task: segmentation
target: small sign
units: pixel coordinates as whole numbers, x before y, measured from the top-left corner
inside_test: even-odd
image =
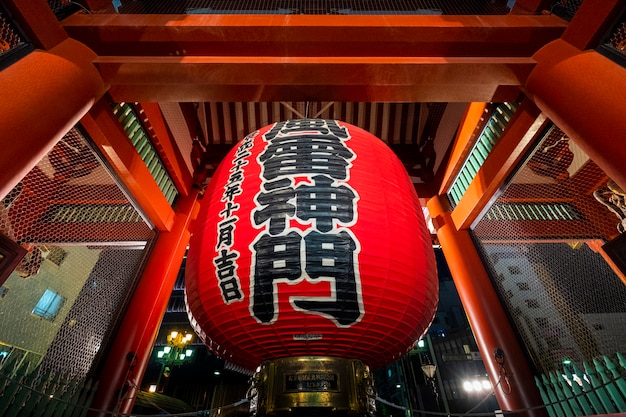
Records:
[[[338,382],[339,378],[338,374],[327,372],[309,372],[305,373],[299,373],[285,374],[285,392],[314,392],[335,391],[339,391],[339,386]]]

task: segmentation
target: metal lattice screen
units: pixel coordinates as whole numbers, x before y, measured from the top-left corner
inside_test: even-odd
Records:
[[[32,370],[38,365],[46,369],[83,378],[89,374],[100,355],[130,291],[154,233],[121,190],[79,129],[74,127],[0,203],[0,233],[28,251],[0,288],[0,363],[8,361],[28,362]]]
[[[626,67],[626,11],[623,11],[616,23],[607,33],[602,43],[598,46],[597,51],[621,65]]]
[[[32,50],[32,46],[25,37],[19,30],[2,4],[0,2],[0,69],[9,65]]]
[[[190,0],[183,2],[179,2],[163,0],[154,0],[137,2],[123,1],[113,2],[116,10],[120,13],[155,13],[159,14],[212,13],[264,13],[287,14],[337,14],[341,15],[358,14],[453,14],[461,15],[482,14],[496,15],[505,14],[510,11],[507,0],[494,0],[490,1],[476,0],[407,0],[395,1],[387,0],[383,1],[359,0],[274,0],[270,1],[260,0]]]
[[[20,35],[16,31],[10,24],[8,20],[0,10],[0,55],[19,45],[19,44],[23,42]]]
[[[603,245],[620,237],[624,215],[624,193],[580,149],[554,125],[546,130],[541,141],[502,193],[472,230],[473,234],[493,279],[494,285],[536,368],[542,373],[554,372],[560,374],[567,363],[588,364],[601,357],[615,358],[615,354],[626,350],[626,280],[618,268],[612,269],[603,254]]]
[[[583,0],[555,0],[552,5],[550,10],[551,12],[568,21],[572,20],[578,9],[581,5]]]
[[[611,46],[622,53],[626,53],[626,22],[622,21],[616,28],[608,42]]]

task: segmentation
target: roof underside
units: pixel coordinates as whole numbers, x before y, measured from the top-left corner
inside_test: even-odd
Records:
[[[533,54],[544,45],[562,34],[567,24],[556,16],[504,15],[447,15],[427,14],[407,15],[396,9],[396,15],[377,15],[375,7],[388,7],[387,2],[354,2],[362,6],[368,4],[370,14],[346,15],[259,14],[75,14],[62,22],[69,35],[90,47],[98,55],[94,61],[115,102],[157,102],[188,165],[195,168],[190,155],[193,140],[197,139],[206,150],[205,162],[211,168],[217,165],[234,143],[250,132],[271,123],[291,118],[314,117],[338,119],[358,126],[372,133],[388,144],[402,160],[422,197],[429,197],[440,187],[436,182],[468,102],[516,101],[534,63]],[[286,8],[316,4],[322,7],[348,8],[351,2],[244,2],[238,10],[251,11],[262,3]],[[204,2],[201,6],[223,11],[226,3]],[[160,2],[132,2],[144,12]],[[424,6],[414,2],[389,2],[410,9]],[[471,5],[481,3],[501,7],[505,1],[492,2],[457,2]],[[443,7],[445,2],[431,1],[427,8]],[[195,2],[187,1],[185,7],[200,7]]]

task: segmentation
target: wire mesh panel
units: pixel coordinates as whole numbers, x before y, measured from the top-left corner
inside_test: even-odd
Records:
[[[582,3],[582,0],[555,0],[552,5],[550,11],[566,20],[571,21],[578,10]]]
[[[4,15],[4,14],[0,8],[0,55],[17,46],[23,42],[20,35],[16,31],[11,25],[8,19]]]
[[[80,377],[87,376],[101,353],[111,330],[117,319],[135,280],[136,275],[154,233],[121,190],[79,129],[74,128],[44,157],[0,203],[0,233],[28,251],[2,285],[0,305],[0,344],[0,362],[18,356],[31,364],[31,369],[40,364],[47,369]]]
[[[510,11],[506,0],[494,0],[490,1],[476,0],[413,0],[391,1],[353,0],[274,0],[270,1],[252,0],[197,0],[177,1],[159,0],[127,1],[124,0],[117,2],[116,9],[119,13],[142,13],[175,14],[195,13],[203,14],[218,13],[222,14],[245,13],[274,14],[316,14],[320,15],[335,14],[343,15],[358,14],[483,14],[497,15],[505,14]]]
[[[21,32],[1,3],[0,4],[0,69],[9,65],[32,50],[32,46]]]
[[[626,20],[626,17],[623,17],[622,20],[616,28],[608,42],[609,44],[622,53],[626,53],[626,22],[623,20]]]
[[[605,355],[613,355],[626,349],[626,281],[622,282],[624,275],[617,267],[611,267],[603,248],[606,243],[620,238],[624,213],[624,193],[578,147],[555,126],[551,126],[504,191],[473,228],[473,234],[502,301],[538,371],[546,374],[552,371],[562,372],[564,363],[588,363]]]
[[[623,66],[626,66],[626,11],[624,11],[619,18],[616,23],[608,32],[605,36],[605,38],[598,47],[597,51],[611,59],[615,62]]]

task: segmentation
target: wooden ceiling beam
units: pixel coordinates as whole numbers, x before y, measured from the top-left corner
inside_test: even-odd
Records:
[[[553,15],[465,15],[387,15],[383,16],[363,15],[340,16],[328,15],[182,15],[77,14],[64,20],[62,24],[69,35],[85,43],[99,55],[152,56],[289,56],[318,57],[326,56],[399,57],[479,57],[530,56],[547,43],[560,37],[568,23]]]
[[[87,15],[77,14],[62,22],[70,36],[86,44],[99,55],[96,64],[115,99],[141,101],[295,101],[303,100],[344,101],[452,102],[489,101],[496,96],[501,100],[516,93],[535,63],[531,56],[546,43],[559,37],[565,29],[567,23],[554,16],[505,15],[501,16],[417,16],[217,15]]]
[[[534,66],[532,58],[332,58],[190,57],[132,57],[116,56],[96,58],[95,63],[106,83],[111,84],[110,93],[117,101],[238,101],[247,102],[270,101],[335,101],[440,102],[489,101],[502,86],[512,87],[516,93]]]

